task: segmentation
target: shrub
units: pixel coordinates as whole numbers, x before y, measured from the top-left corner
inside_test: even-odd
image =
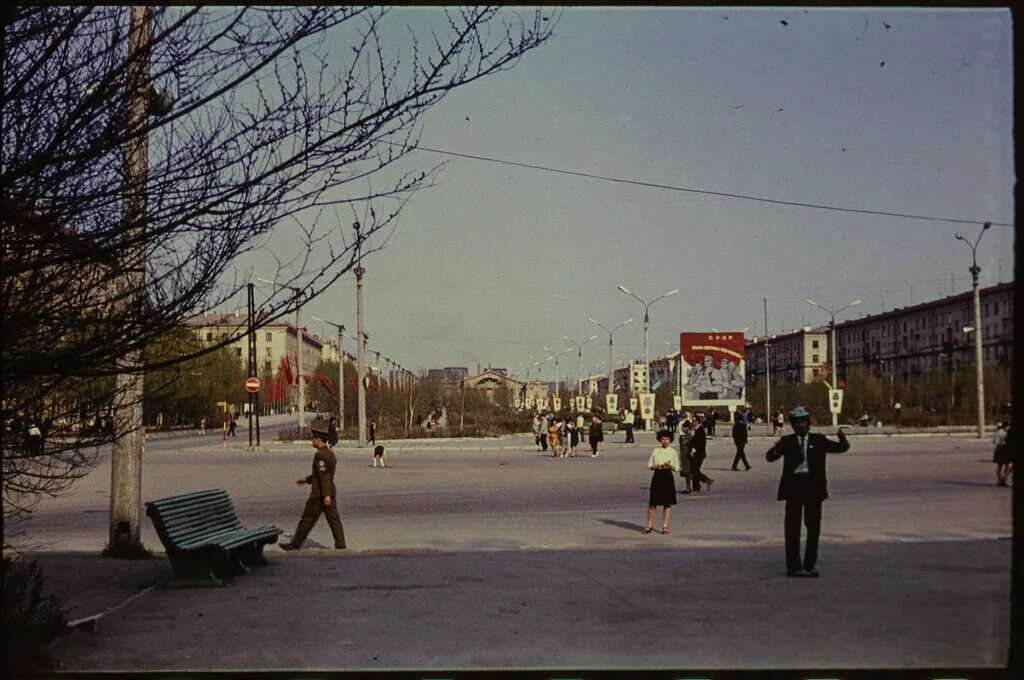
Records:
[[[2,559],[3,619],[4,665],[5,674],[48,671],[53,670],[53,660],[49,645],[55,638],[66,630],[65,600],[56,596],[41,594],[44,580],[41,569],[35,561],[27,561],[19,556],[4,555]]]

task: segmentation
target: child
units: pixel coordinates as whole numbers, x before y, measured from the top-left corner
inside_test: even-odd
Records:
[[[387,460],[385,449],[384,445],[376,445],[373,454],[373,462],[372,466],[376,469],[379,460],[382,468],[390,468],[391,466]]]

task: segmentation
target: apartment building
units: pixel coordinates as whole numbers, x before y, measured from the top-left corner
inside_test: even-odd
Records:
[[[256,331],[256,360],[259,377],[270,377],[280,369],[282,357],[289,357],[294,371],[298,344],[296,328],[293,324],[280,322],[265,325]],[[202,342],[212,343],[237,335],[236,340],[229,345],[244,364],[247,360],[247,317],[237,311],[233,314],[204,314],[193,317],[186,322]],[[303,341],[303,373],[311,375],[324,355],[326,342],[304,331],[302,335]],[[331,350],[326,351],[331,356]]]
[[[975,364],[973,292],[967,292],[836,324],[838,374],[842,378],[847,367],[866,366],[882,375],[898,376],[905,380],[913,376]],[[772,384],[816,382],[828,373],[831,360],[831,334],[829,326],[799,329],[791,333],[768,338]],[[1009,366],[1013,357],[1013,285],[1011,281],[980,289],[983,364]],[[747,386],[755,385],[765,377],[765,338],[755,338],[746,344]]]

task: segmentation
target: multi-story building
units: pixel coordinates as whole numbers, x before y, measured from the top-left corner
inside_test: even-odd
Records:
[[[449,383],[461,383],[461,381],[468,377],[468,369],[464,367],[446,367],[442,369],[428,369],[426,376],[426,380],[437,380]]]
[[[866,366],[884,376],[899,376],[903,379],[963,365],[973,365],[975,359],[973,293],[959,294],[836,324],[836,351],[839,377],[844,378],[847,367]],[[831,330],[826,326],[813,329],[807,328],[768,338],[772,384],[815,382],[830,374],[831,352]],[[983,364],[1009,366],[1012,359],[1013,283],[1002,283],[980,290]],[[765,375],[765,338],[755,338],[746,345],[747,385],[756,385]]]
[[[298,334],[294,325],[286,322],[266,324],[256,331],[256,360],[259,377],[269,377],[279,370],[283,357],[288,357],[294,371],[298,345]],[[202,314],[188,320],[187,324],[202,342],[209,343],[220,341],[232,336],[238,336],[230,345],[244,365],[247,360],[246,316],[237,311],[233,314]],[[302,334],[303,342],[303,373],[308,376],[314,372],[324,353],[324,342],[304,330]]]
[[[745,345],[746,386],[754,386],[764,379],[766,368],[766,342],[770,353],[767,357],[768,368],[771,372],[771,384],[777,384],[818,382],[827,372],[827,365],[829,361],[829,339],[828,328],[815,328],[805,327],[786,334],[774,335],[767,338],[754,338]]]

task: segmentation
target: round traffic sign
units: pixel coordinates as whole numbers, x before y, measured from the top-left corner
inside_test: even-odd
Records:
[[[251,393],[255,393],[259,391],[260,387],[260,382],[258,378],[254,377],[247,378],[245,385],[245,389]]]

